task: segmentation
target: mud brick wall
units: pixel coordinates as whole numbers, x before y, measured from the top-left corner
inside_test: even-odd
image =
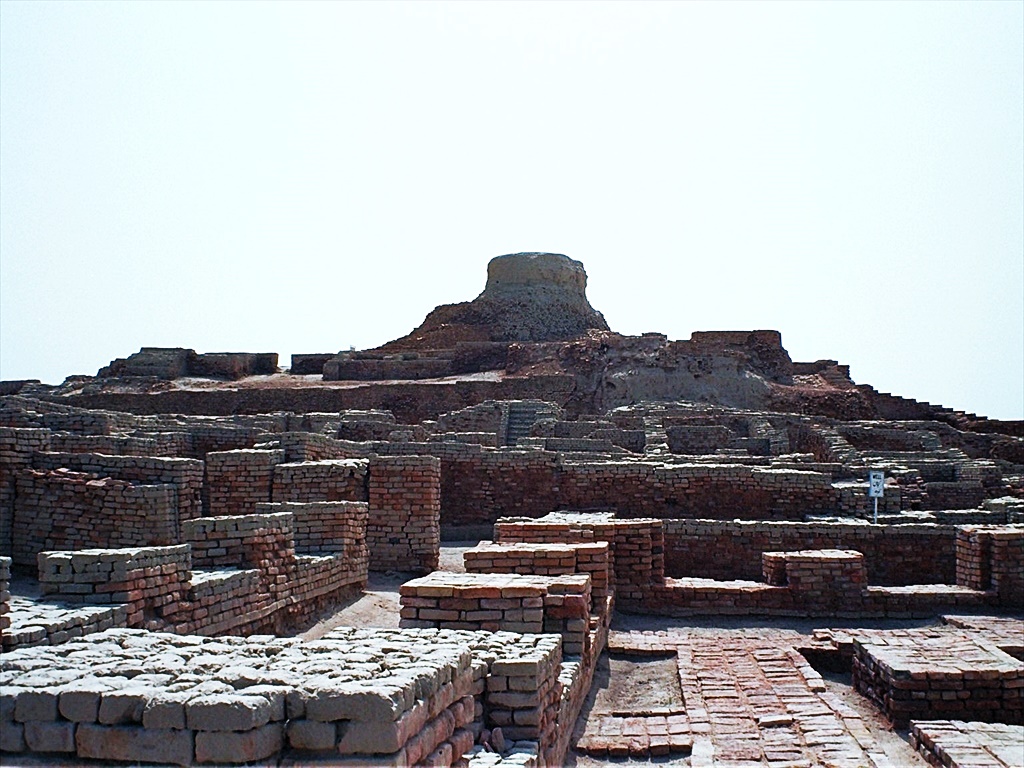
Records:
[[[443,377],[452,374],[451,361],[447,359],[431,358],[402,360],[398,359],[356,359],[332,358],[323,365],[323,377],[325,381],[404,380],[411,380]]]
[[[297,554],[341,553],[356,556],[358,552],[366,549],[365,534],[368,517],[368,502],[335,502],[285,503],[261,504],[257,506],[257,514],[271,514],[284,512],[292,515],[295,550]]]
[[[681,454],[700,454],[713,453],[716,449],[729,447],[734,438],[733,432],[725,426],[680,425],[682,426],[666,426],[666,432],[670,452]]]
[[[979,507],[986,498],[985,490],[980,481],[976,480],[925,482],[925,493],[922,503],[922,508],[939,510],[946,509],[967,509]]]
[[[255,504],[272,501],[274,467],[284,461],[284,452],[280,450],[264,450],[242,449],[237,450],[207,453],[205,462],[204,505],[205,514],[209,516],[232,516],[250,514],[255,510]]]
[[[42,552],[37,560],[40,586],[44,595],[58,596],[64,601],[89,604],[127,603],[129,626],[141,627],[150,622],[159,627],[167,620],[175,619],[187,594],[191,570],[189,547],[185,545],[130,549],[98,549],[73,552]]]
[[[962,720],[937,720],[933,721],[916,721],[910,724],[909,738],[911,747],[931,766],[964,766],[976,760],[981,755],[997,754],[1013,755],[1019,750],[1024,736],[1021,726],[998,723],[966,722]]]
[[[963,526],[957,531],[956,548],[956,570],[957,584],[977,590],[995,590],[999,603],[1007,607],[1019,609],[1024,602],[1024,529],[992,526]]]
[[[15,565],[34,566],[38,552],[53,550],[155,546],[171,544],[178,540],[178,498],[175,487],[168,485],[139,485],[124,481],[60,469],[52,471],[30,469],[19,472],[16,478],[12,555]]]
[[[664,524],[665,574],[671,577],[689,577],[725,580],[736,579],[757,580],[762,576],[761,559],[764,552],[830,549],[855,549],[863,554],[868,578],[871,584],[894,586],[917,584],[956,584],[956,530],[950,527],[926,524],[918,525],[876,526],[865,523],[754,522],[703,520],[666,520]]]
[[[370,569],[375,571],[394,570],[428,573],[438,566],[440,546],[441,468],[439,459],[429,456],[374,457],[369,464],[369,519],[367,527],[367,542],[370,552]]]
[[[3,645],[2,640],[11,624],[9,615],[10,610],[11,594],[9,590],[10,584],[12,560],[8,557],[0,557],[0,645]]]
[[[14,510],[17,472],[31,468],[34,454],[38,451],[49,450],[52,433],[48,429],[0,427],[0,555],[7,556],[12,555]]]
[[[168,485],[174,487],[179,523],[201,516],[204,468],[202,462],[185,458],[142,456],[122,456],[85,453],[69,453],[43,452],[35,455],[34,466],[39,469],[52,470],[64,468],[79,472],[92,473],[102,477],[109,477],[142,485]]]
[[[437,420],[439,432],[456,432],[489,433],[496,435],[501,431],[507,408],[503,408],[501,402],[489,401],[440,415]]]
[[[265,438],[265,431],[251,426],[243,426],[219,424],[212,420],[209,424],[188,423],[187,429],[190,436],[191,446],[189,456],[196,458],[204,459],[208,453],[248,449],[252,448],[256,443]]]
[[[447,525],[491,524],[503,515],[519,515],[535,517],[558,509],[557,494],[553,489],[558,487],[558,460],[555,454],[540,452],[528,454],[522,452],[473,450],[452,445],[450,453],[442,454],[442,498],[443,522]],[[442,449],[445,444],[433,444]]]
[[[537,520],[506,518],[495,523],[495,542],[502,544],[517,542],[548,543],[581,543],[608,542],[610,546],[616,598],[629,604],[641,601],[652,585],[659,584],[664,580],[664,544],[662,521],[653,519],[619,520],[606,515],[595,515],[556,513]]]
[[[432,442],[442,442],[465,443],[479,445],[494,448],[498,448],[498,438],[497,434],[488,432],[444,432],[430,436],[429,440]]]
[[[516,441],[517,447],[533,447],[548,451],[563,452],[621,453],[610,440],[603,440],[587,438],[535,437],[523,437]]]
[[[366,501],[368,497],[368,461],[363,459],[330,459],[295,463],[285,463],[276,465],[273,472],[272,495],[274,502],[340,501]]]
[[[218,571],[193,571],[187,602],[182,603],[177,615],[170,617],[174,622],[173,629],[180,634],[214,635],[229,634],[245,635],[273,630],[275,614],[281,607],[279,599],[269,593],[265,577],[258,569]]]
[[[873,519],[874,511],[874,500],[867,496],[867,480],[845,480],[833,483],[836,496],[835,515],[846,517],[857,517],[863,519]],[[885,495],[878,500],[878,515],[899,514],[904,508],[910,508],[916,488],[910,488],[890,482],[884,488]]]
[[[464,553],[465,570],[471,573],[507,573],[549,576],[576,574],[587,574],[591,577],[592,611],[599,614],[611,588],[611,562],[608,542],[581,544],[533,544],[517,542],[498,545],[483,543]]]

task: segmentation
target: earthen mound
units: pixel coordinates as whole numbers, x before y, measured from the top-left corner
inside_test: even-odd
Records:
[[[487,283],[483,292],[473,301],[440,306],[429,313],[422,324],[409,335],[389,343],[383,349],[427,349],[448,348],[459,342],[537,342],[567,340],[579,337],[589,329],[610,330],[604,316],[592,307],[586,297],[586,273],[582,263],[561,254],[545,253],[518,253],[496,257],[489,262]]]

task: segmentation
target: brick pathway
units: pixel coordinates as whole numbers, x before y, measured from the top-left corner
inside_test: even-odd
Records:
[[[691,766],[728,766],[739,768],[828,765],[838,768],[893,765],[858,714],[827,689],[821,677],[793,647],[794,638],[752,637],[737,633],[714,637],[680,630],[652,632],[611,633],[610,650],[635,654],[675,652],[686,714],[638,717],[602,715],[589,719],[576,750],[593,756],[640,757],[689,752]]]

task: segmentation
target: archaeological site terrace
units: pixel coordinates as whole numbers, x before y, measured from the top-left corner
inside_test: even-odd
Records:
[[[685,340],[616,334],[587,299],[584,265],[559,254],[521,253],[491,259],[483,292],[473,301],[437,307],[408,335],[372,350],[294,354],[285,369],[274,352],[199,354],[188,348],[148,348],[54,387],[31,381],[0,381],[0,764],[9,765],[457,766],[461,768],[649,765],[795,768],[799,766],[1024,766],[1024,423],[993,420],[857,385],[839,361],[794,362],[775,330],[702,331]],[[883,473],[875,496],[869,496],[869,473]]]

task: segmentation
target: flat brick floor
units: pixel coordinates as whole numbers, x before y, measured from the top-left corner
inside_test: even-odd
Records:
[[[632,716],[602,714],[588,718],[576,746],[578,752],[594,756],[642,758],[676,753],[688,756],[690,766],[729,766],[739,768],[828,765],[838,768],[893,765],[859,714],[828,690],[823,679],[794,648],[791,639],[787,643],[760,631],[756,636],[733,632],[715,637],[679,629],[653,632],[613,632],[609,642],[610,651],[635,654],[675,652],[686,713],[663,716]]]

